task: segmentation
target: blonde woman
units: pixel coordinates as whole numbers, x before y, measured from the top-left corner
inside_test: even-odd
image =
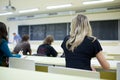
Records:
[[[65,54],[66,66],[67,67],[81,69],[88,70],[92,70],[91,63],[91,58],[96,57],[101,65],[104,69],[109,69],[109,64],[106,60],[102,52],[102,48],[99,42],[96,38],[92,36],[92,30],[87,17],[85,15],[79,14],[72,20],[71,24],[71,28],[70,35],[66,36],[61,46],[63,49]]]

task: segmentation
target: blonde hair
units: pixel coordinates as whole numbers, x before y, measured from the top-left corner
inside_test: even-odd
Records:
[[[48,35],[44,40],[43,44],[47,44],[51,45],[51,44],[54,40],[53,36],[52,35]]]
[[[81,14],[79,14],[72,20],[71,24],[70,37],[66,44],[66,47],[70,50],[74,51],[75,48],[80,44],[81,44],[85,37],[86,36],[92,36],[92,31],[89,21],[87,17]]]

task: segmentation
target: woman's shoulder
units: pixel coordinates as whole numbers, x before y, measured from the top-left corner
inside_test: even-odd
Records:
[[[1,39],[0,42],[0,46],[3,44],[8,44],[8,41],[4,39]]]
[[[91,40],[89,41],[93,42],[98,39],[94,36],[86,36],[86,39]]]
[[[68,36],[65,36],[64,40],[66,41],[67,40],[70,38],[70,35],[66,35]]]
[[[69,35],[68,35],[64,38],[69,38],[71,36]]]
[[[3,39],[0,40],[2,42],[0,43],[9,42],[7,40]]]

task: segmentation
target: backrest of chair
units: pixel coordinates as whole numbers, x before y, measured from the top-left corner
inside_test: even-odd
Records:
[[[16,68],[20,69],[31,70],[35,71],[35,62],[32,60],[28,60],[20,58],[9,58],[9,67],[12,68]]]
[[[120,80],[120,63],[117,63],[117,80]]]
[[[63,67],[57,67],[49,66],[48,68],[48,72],[51,73],[62,74],[76,76],[81,76],[85,77],[94,78],[100,79],[100,73],[95,71],[91,71],[78,69],[69,68]]]

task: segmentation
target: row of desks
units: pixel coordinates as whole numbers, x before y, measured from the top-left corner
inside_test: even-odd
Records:
[[[16,69],[10,68],[0,67],[0,80],[101,80],[99,79],[84,77],[74,76],[68,75],[56,74],[50,73],[40,72],[25,70]]]
[[[25,56],[24,59],[32,60],[35,61],[36,65],[46,65],[59,66],[65,66],[65,58],[55,57],[48,57],[34,56]],[[116,60],[108,60],[108,61],[110,65],[110,69],[112,70],[116,70],[117,63],[120,63],[120,61]],[[91,62],[92,66],[94,66],[96,68],[102,68],[98,61],[96,59],[92,59]]]
[[[48,72],[48,66],[60,66],[65,67],[65,58],[55,57],[50,57],[36,56],[23,56],[22,59],[29,60],[31,60],[35,62],[35,70],[38,71]],[[120,61],[114,60],[108,60],[108,61],[110,64],[110,70],[106,70],[102,69],[102,68],[98,61],[94,58],[94,59],[91,60],[92,67],[93,65],[97,70],[98,71],[100,72],[100,77],[101,79],[116,80],[116,75],[117,63],[120,63]]]

